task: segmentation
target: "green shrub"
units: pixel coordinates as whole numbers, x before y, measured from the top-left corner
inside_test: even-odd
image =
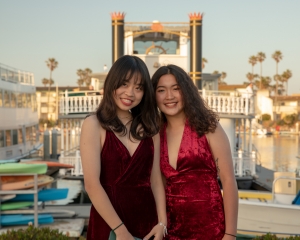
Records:
[[[273,234],[268,233],[268,234],[262,236],[258,236],[253,239],[254,240],[300,240],[300,236],[297,236],[293,237],[293,236],[286,238],[280,238]]]
[[[261,118],[263,122],[264,121],[268,121],[271,120],[271,115],[267,114],[262,114]]]
[[[49,228],[35,228],[34,226],[30,225],[28,228],[24,229],[14,230],[10,230],[5,233],[0,235],[0,240],[69,240],[69,237],[61,233],[57,230],[53,230]]]

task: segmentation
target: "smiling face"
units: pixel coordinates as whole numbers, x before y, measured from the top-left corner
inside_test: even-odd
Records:
[[[128,113],[129,110],[135,107],[140,103],[142,99],[144,94],[143,87],[141,83],[141,77],[138,75],[134,74],[130,79],[124,79],[120,87],[115,90],[114,95],[114,99],[117,109],[117,115],[120,116],[124,115],[124,113]]]
[[[156,89],[156,101],[159,108],[161,112],[163,112],[168,119],[168,117],[179,116],[183,116],[184,118],[184,113],[183,109],[184,105],[181,90],[173,74],[166,74],[162,76],[161,76],[158,82]]]

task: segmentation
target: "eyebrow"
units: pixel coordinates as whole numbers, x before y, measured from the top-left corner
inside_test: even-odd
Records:
[[[155,88],[166,88],[166,86],[158,86]],[[175,84],[170,87],[175,87],[176,86],[180,87],[179,84]]]

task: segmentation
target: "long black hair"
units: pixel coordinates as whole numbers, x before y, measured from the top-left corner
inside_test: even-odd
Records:
[[[135,56],[124,55],[117,60],[112,66],[105,80],[103,98],[96,112],[96,115],[102,127],[107,130],[112,130],[119,133],[126,134],[126,127],[120,120],[117,115],[116,106],[114,98],[115,90],[121,86],[123,82],[132,78],[141,79],[140,83],[143,89],[144,93],[141,101],[138,105],[131,109],[132,119],[130,130],[130,135],[135,139],[140,140],[145,138],[154,136],[159,130],[159,115],[155,99],[154,91],[151,82],[149,72],[145,63],[139,58]]]
[[[206,103],[201,97],[199,93],[197,88],[188,74],[181,68],[175,65],[167,65],[159,68],[154,74],[152,78],[152,82],[155,92],[160,78],[164,75],[168,74],[172,74],[175,78],[180,88],[183,100],[184,106],[184,112],[187,118],[189,125],[201,136],[206,133],[214,132],[217,126],[219,119],[218,115],[208,107]],[[161,123],[163,124],[167,122],[165,114],[161,111]]]

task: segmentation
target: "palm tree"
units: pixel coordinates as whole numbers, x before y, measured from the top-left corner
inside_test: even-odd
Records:
[[[47,66],[50,70],[50,76],[48,84],[49,84],[48,89],[48,114],[49,112],[49,108],[50,102],[49,104],[50,89],[51,85],[55,82],[52,79],[52,72],[57,68],[58,64],[58,62],[54,59],[56,58],[49,58],[46,62]]]
[[[85,70],[79,69],[78,69],[76,74],[78,75],[80,79],[79,78],[80,82],[78,83],[78,82],[77,80],[77,84],[81,83],[82,83],[83,86],[83,82],[84,84],[85,82],[86,86],[90,86],[91,84],[91,79],[90,75],[92,72],[92,70],[88,68],[83,69]]]
[[[288,80],[292,77],[292,73],[291,70],[287,69],[281,76],[282,82],[285,82],[286,84],[286,94],[287,96],[288,86]]]
[[[224,84],[226,84],[224,80],[227,76],[227,73],[226,72],[222,72],[221,75],[221,82]]]
[[[81,79],[79,79],[78,78],[77,83],[79,87],[79,91],[80,89],[80,88],[84,83],[85,82]]]
[[[218,78],[218,84],[221,84],[222,81],[221,76]],[[215,70],[212,74],[213,75],[219,74],[219,71]]]
[[[202,69],[206,68],[205,67],[205,64],[208,63],[207,59],[206,58],[202,58]]]
[[[261,89],[262,85],[262,63],[265,59],[266,57],[265,53],[261,52],[259,52],[256,57],[258,62],[260,62],[260,84],[259,89]]]
[[[253,73],[248,72],[246,75],[247,78],[250,82],[251,84],[254,78],[255,77]]]
[[[50,79],[48,84],[50,85],[50,89],[51,87],[54,83],[53,79]]]
[[[276,64],[276,75],[278,75],[278,64],[282,59],[283,57],[281,51],[278,50],[276,51],[272,54],[272,58],[275,60]],[[278,87],[278,79],[277,77],[276,84],[276,88],[275,92],[276,90],[275,95],[279,94],[277,93]]]
[[[257,62],[257,57],[253,55],[254,56],[250,56],[249,58],[249,62],[252,66],[252,74],[254,74],[254,66]]]
[[[85,70],[85,83],[87,87],[88,85],[88,88],[91,84],[91,79],[90,75],[92,72],[92,70],[88,68],[85,68],[84,72]]]
[[[42,84],[43,84],[45,88],[46,86],[49,82],[49,80],[45,78],[42,79]]]

